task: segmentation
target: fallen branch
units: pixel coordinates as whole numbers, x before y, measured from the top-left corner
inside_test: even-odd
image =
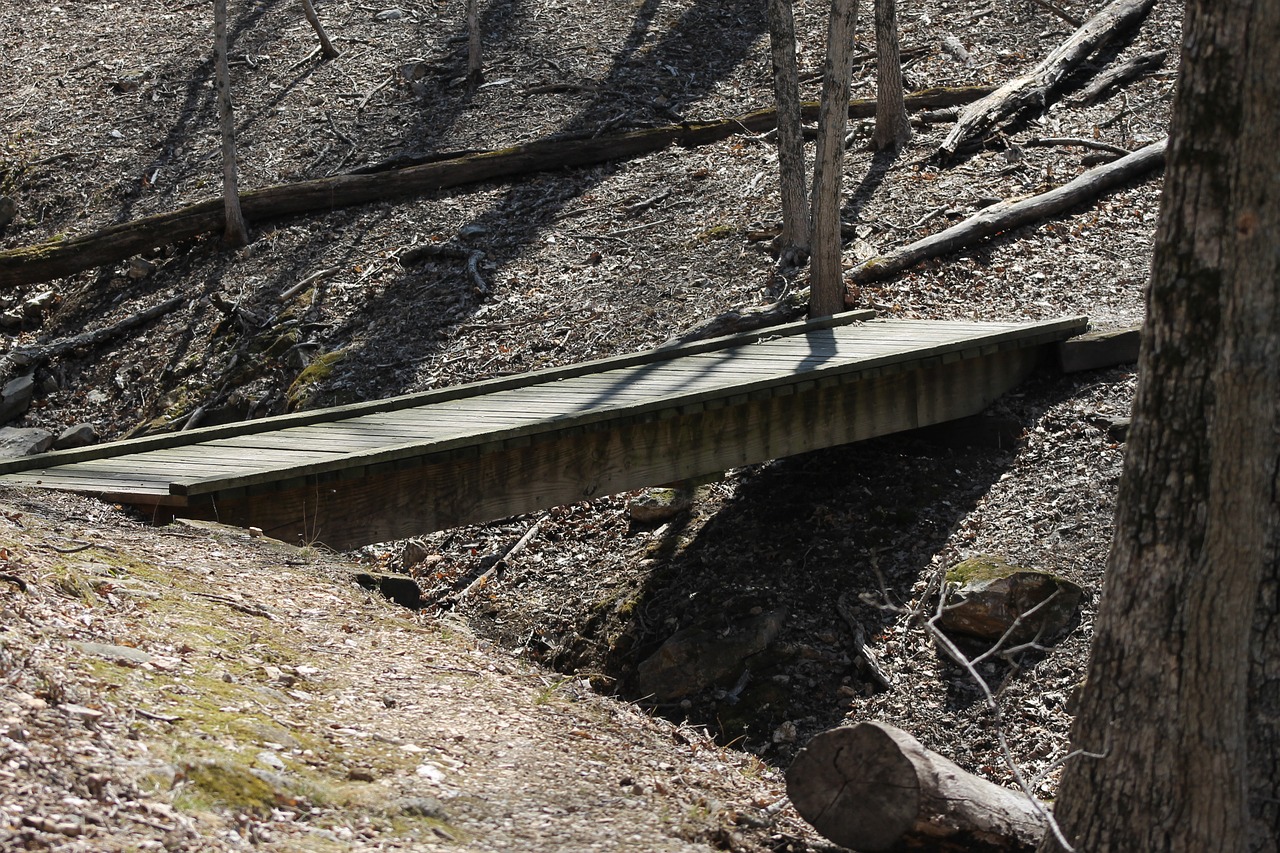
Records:
[[[864,722],[855,726],[832,729],[817,735],[797,756],[787,773],[787,792],[798,813],[822,835],[841,846],[863,851],[913,850],[1034,851],[1048,829],[1042,810],[1018,793],[968,773],[947,759],[926,749],[908,733],[882,722]]]
[[[809,293],[807,289],[788,295],[776,302],[760,307],[728,310],[699,324],[662,344],[668,346],[751,331],[800,319],[807,313]]]
[[[1167,57],[1166,50],[1158,50],[1136,56],[1104,72],[1078,93],[1071,101],[1076,105],[1087,106],[1096,102],[1112,89],[1123,85],[1144,74],[1162,67]]]
[[[117,337],[134,328],[162,316],[187,301],[187,296],[175,296],[149,308],[129,316],[110,326],[89,331],[53,343],[35,347],[15,348],[0,358],[0,387],[21,369],[33,369],[43,363],[77,349],[95,346]]]
[[[241,194],[241,206],[245,217],[255,221],[418,195],[463,185],[626,159],[677,144],[688,147],[709,144],[742,133],[762,133],[776,125],[776,111],[767,109],[720,121],[665,126],[591,139],[549,139],[500,150],[464,154],[418,165],[366,174],[348,174],[264,188]],[[115,225],[87,235],[0,252],[0,290],[43,281],[119,261],[152,248],[186,240],[222,229],[224,222],[222,199],[211,199],[181,209]],[[908,109],[929,109],[971,102],[990,91],[989,87],[927,89],[907,96]],[[850,101],[850,117],[874,116],[874,99]],[[817,104],[806,104],[805,111],[816,117]]]
[[[1057,137],[1047,137],[1043,138],[1034,138],[1021,143],[1026,146],[1071,146],[1082,147],[1106,152],[1122,156],[1126,156],[1132,153],[1129,149],[1097,140],[1085,138]]]
[[[883,279],[896,274],[923,260],[949,253],[973,244],[981,239],[1056,215],[1163,165],[1167,139],[1149,145],[1115,161],[1087,171],[1068,183],[1042,194],[1012,201],[1003,201],[985,208],[967,219],[938,233],[922,238],[890,254],[869,259],[853,269],[848,282],[859,284]]]
[[[965,142],[983,135],[998,122],[1024,109],[1045,107],[1051,95],[1068,73],[1090,55],[1144,18],[1153,6],[1156,0],[1113,0],[1030,72],[1006,83],[990,94],[971,104],[963,111],[956,125],[941,144],[935,155],[941,161],[949,160]]]

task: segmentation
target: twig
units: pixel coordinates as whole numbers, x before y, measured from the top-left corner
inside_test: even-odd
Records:
[[[848,602],[848,593],[844,592],[838,597],[836,603],[836,610],[849,626],[852,634],[855,653],[867,664],[867,668],[876,684],[884,691],[891,691],[893,687],[892,683],[880,666],[875,654],[866,646],[864,629],[856,618]]]
[[[1034,138],[1021,143],[1026,146],[1076,146],[1109,152],[1122,156],[1130,155],[1132,151],[1121,146],[1115,145],[1097,140],[1082,138],[1060,137],[1049,137],[1045,138]]]
[[[1034,3],[1051,12],[1074,27],[1079,27],[1083,25],[1083,21],[1069,13],[1054,3],[1049,0],[1032,0]]]
[[[1013,755],[1005,734],[1004,720],[1000,705],[985,680],[977,670],[975,665],[936,624],[945,609],[946,594],[940,590],[936,612],[925,624],[926,629],[937,645],[960,666],[966,670],[983,694],[986,706],[992,715],[996,737],[1006,766],[1036,813],[1044,820],[1062,849],[1068,853],[1074,853],[1074,848],[1065,837],[1052,814],[1046,810],[1024,776]]]
[[[317,271],[304,278],[294,285],[281,292],[277,298],[279,302],[283,303],[288,301],[296,295],[306,288],[306,286],[319,279],[337,274],[341,269],[338,267],[332,267]]]
[[[522,551],[537,534],[546,517],[544,513],[526,532],[523,536],[499,556],[495,563],[460,592],[457,599],[459,604],[476,591],[487,584],[501,569],[505,568],[507,560]]]
[[[365,95],[357,106],[357,113],[363,110],[375,94],[390,84],[393,80],[393,76],[388,76],[385,80],[373,88]]]
[[[238,611],[251,615],[269,619],[273,618],[272,613],[263,606],[241,601],[225,596],[210,593],[194,592],[194,595],[224,604]]]
[[[625,206],[624,210],[627,216],[632,217],[646,211],[670,197],[673,191],[669,189],[661,193],[633,204]]]

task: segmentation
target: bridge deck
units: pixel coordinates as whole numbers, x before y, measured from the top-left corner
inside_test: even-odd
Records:
[[[484,520],[619,490],[668,481],[974,413],[1025,376],[1037,360],[1039,348],[1083,331],[1084,318],[1028,323],[874,320],[869,312],[852,312],[834,318],[369,403],[49,453],[0,463],[4,482],[87,493],[172,514],[216,517],[345,546],[467,521]]]

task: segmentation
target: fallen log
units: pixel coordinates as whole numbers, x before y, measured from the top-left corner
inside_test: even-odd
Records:
[[[1045,108],[1050,97],[1069,72],[1090,55],[1142,20],[1154,5],[1155,0],[1113,0],[1080,28],[1031,71],[1000,86],[990,94],[971,104],[962,111],[956,125],[940,145],[935,155],[942,162],[950,160],[964,143],[984,134],[999,121],[1029,107]]]
[[[709,144],[743,132],[762,133],[776,125],[776,110],[766,109],[719,121],[664,126],[596,138],[543,140],[504,149],[468,153],[402,168],[392,168],[368,174],[347,174],[260,189],[240,194],[244,217],[258,223],[269,219],[423,194],[464,185],[631,158],[676,144],[687,147]],[[87,235],[0,252],[0,289],[41,282],[121,260],[153,248],[187,240],[224,228],[223,201],[218,197],[174,211],[118,224]],[[907,97],[908,109],[930,109],[974,101],[991,90],[987,86],[922,90]],[[875,99],[857,99],[849,104],[850,117],[874,116]],[[817,116],[818,104],[805,104],[804,115]]]
[[[1167,57],[1166,50],[1158,50],[1136,56],[1108,70],[1096,78],[1071,99],[1074,104],[1085,106],[1095,103],[1112,90],[1129,82],[1144,74],[1162,67]]]
[[[850,727],[835,728],[819,734],[799,753],[786,774],[788,795],[799,814],[825,837],[839,845],[864,852],[913,850],[1005,853],[1035,850],[1048,828],[1044,806],[1016,792],[968,773],[947,759],[928,750],[906,732],[881,722],[866,722]]]
[[[942,231],[920,239],[889,254],[869,259],[853,269],[847,278],[851,284],[861,284],[892,276],[923,260],[949,253],[976,243],[981,239],[1056,215],[1163,165],[1167,138],[1114,161],[1087,171],[1071,181],[1050,191],[1025,198],[997,203]]]

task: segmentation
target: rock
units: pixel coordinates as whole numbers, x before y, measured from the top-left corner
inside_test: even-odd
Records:
[[[652,655],[640,663],[638,669],[638,686],[641,693],[661,702],[677,701],[718,683],[733,682],[744,668],[746,659],[766,649],[778,637],[787,615],[783,609],[739,621],[726,631],[695,627],[676,632]]]
[[[402,566],[407,569],[427,559],[432,553],[424,544],[416,540],[407,540],[402,547],[401,560]]]
[[[3,427],[0,431],[0,458],[13,458],[41,453],[49,449],[53,441],[53,436],[49,431],[37,428],[25,428]]]
[[[380,22],[392,22],[401,20],[405,18],[407,13],[403,9],[397,8],[392,8],[377,12],[374,16],[374,20]]]
[[[24,375],[16,378],[8,382],[0,392],[0,423],[6,423],[24,414],[29,407],[34,391],[35,386],[34,377],[30,375]]]
[[[4,196],[0,195],[0,230],[4,229],[6,226],[16,218],[17,210],[17,205],[15,200],[8,196]]]
[[[21,307],[22,313],[29,318],[38,317],[55,305],[58,299],[57,293],[51,290],[41,292],[25,301]]]
[[[393,812],[397,815],[401,815],[413,817],[422,817],[440,820],[446,820],[447,816],[446,810],[440,801],[433,797],[424,796],[422,797],[408,797],[396,801],[393,807]]]
[[[56,450],[68,449],[88,446],[97,442],[99,437],[94,426],[89,423],[82,423],[69,427],[59,434],[52,444],[52,448]]]
[[[140,280],[147,277],[153,273],[157,268],[155,264],[141,257],[135,257],[130,260],[127,272],[129,278],[135,280]]]
[[[90,642],[72,642],[71,644],[86,653],[98,657],[139,665],[153,661],[155,656],[147,652],[132,647]]]
[[[683,488],[666,487],[648,489],[631,499],[628,504],[628,510],[631,520],[641,524],[656,524],[668,521],[687,511],[692,505],[692,491]]]
[[[994,642],[1000,639],[1020,617],[1053,596],[1052,600],[1023,620],[1007,639],[1012,644],[1029,642],[1037,637],[1044,641],[1066,628],[1077,614],[1084,592],[1076,584],[1047,572],[1032,570],[1010,564],[997,557],[979,556],[957,563],[947,572],[948,592],[947,606],[938,621],[938,627],[949,634],[961,634]]]

